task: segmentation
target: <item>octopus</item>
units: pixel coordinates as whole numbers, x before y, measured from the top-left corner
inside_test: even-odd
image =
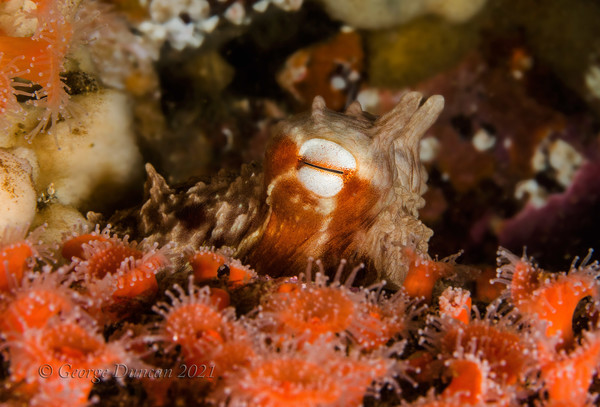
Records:
[[[354,102],[342,113],[328,109],[322,97],[315,97],[311,110],[278,123],[267,146],[263,164],[245,164],[238,175],[220,173],[210,181],[172,187],[148,164],[144,203],[136,209],[115,214],[110,222],[122,231],[161,244],[172,242],[176,247],[225,246],[232,248],[235,256],[255,269],[259,274],[273,277],[294,276],[304,271],[310,258],[319,259],[327,272],[336,270],[343,259],[350,264],[364,264],[358,280],[365,284],[385,280],[392,286],[400,286],[407,272],[406,246],[426,257],[432,231],[418,219],[418,210],[423,207],[427,175],[419,158],[420,141],[443,109],[444,99],[439,94],[425,99],[418,92],[407,92],[394,109],[379,117],[364,112],[358,102]]]

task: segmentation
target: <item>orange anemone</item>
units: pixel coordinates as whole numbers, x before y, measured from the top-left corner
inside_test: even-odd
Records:
[[[556,337],[560,339],[557,346],[565,347],[571,344],[573,340],[573,317],[576,307],[582,299],[588,296],[598,297],[598,283],[590,272],[584,268],[576,269],[568,273],[549,273],[534,266],[525,257],[520,259],[505,250],[500,250],[500,261],[508,261],[499,270],[499,281],[509,285],[511,298],[520,312],[529,316],[534,319],[539,319],[547,323],[545,333],[548,338]]]
[[[414,298],[424,298],[425,302],[431,302],[433,290],[435,284],[438,280],[451,274],[454,269],[450,262],[430,260],[422,255],[410,248],[404,248],[404,254],[409,260],[409,264],[408,273],[403,283],[403,288],[408,295]]]
[[[0,249],[0,291],[7,291],[13,287],[14,283],[20,282],[29,266],[28,262],[35,254],[34,250],[28,241],[23,241],[7,245]]]

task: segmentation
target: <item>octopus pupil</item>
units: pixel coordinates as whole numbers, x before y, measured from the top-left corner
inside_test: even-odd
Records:
[[[302,163],[315,168],[326,171],[332,172],[338,174],[343,175],[344,173],[343,171],[319,166],[302,160]]]

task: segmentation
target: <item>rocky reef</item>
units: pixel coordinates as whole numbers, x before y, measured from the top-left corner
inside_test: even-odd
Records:
[[[8,0],[0,2],[0,397],[1,405],[282,406],[596,406],[600,389],[600,267],[591,249],[599,248],[600,68],[600,7],[592,2],[504,0],[352,1],[238,0]]]

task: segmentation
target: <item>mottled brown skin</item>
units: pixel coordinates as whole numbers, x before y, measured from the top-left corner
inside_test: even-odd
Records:
[[[255,268],[258,273],[273,276],[297,275],[305,270],[309,256],[321,259],[329,272],[333,272],[341,259],[347,259],[351,265],[363,262],[367,266],[360,279],[362,283],[385,279],[395,287],[402,283],[408,266],[401,249],[409,245],[426,256],[428,240],[433,232],[418,220],[418,209],[422,207],[426,175],[419,159],[419,141],[443,108],[443,98],[435,96],[422,103],[420,93],[406,93],[395,109],[379,118],[363,112],[358,103],[351,105],[344,114],[328,110],[321,98],[315,98],[312,111],[281,122],[275,130],[266,152],[263,171],[257,166],[243,166],[241,175],[233,177],[220,174],[209,183],[200,182],[188,188],[171,188],[148,164],[147,199],[139,211],[118,214],[110,221],[123,231],[161,243],[175,242],[179,248],[203,245],[230,246],[241,260]],[[336,143],[353,155],[357,168],[343,172],[341,190],[333,196],[323,197],[309,189],[298,178],[298,172],[307,161],[300,155],[300,148],[306,141],[315,138]],[[318,163],[325,168],[329,163]]]

